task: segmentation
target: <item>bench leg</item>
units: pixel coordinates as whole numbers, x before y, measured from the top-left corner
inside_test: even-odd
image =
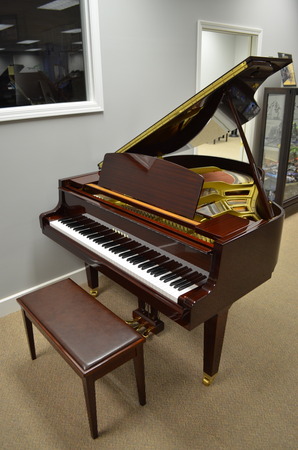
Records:
[[[34,339],[33,328],[32,323],[28,317],[27,317],[25,312],[22,308],[22,314],[25,328],[27,337],[27,339],[30,351],[31,358],[32,360],[36,359],[36,355]]]
[[[98,437],[97,416],[96,405],[95,382],[89,377],[85,378],[85,377],[81,380],[83,381],[83,385],[86,405],[89,423],[91,435],[94,440]]]
[[[143,345],[138,345],[136,349],[137,354],[136,355],[133,360],[134,361],[134,365],[136,380],[138,392],[139,400],[139,402],[142,406],[146,404],[145,378],[144,361],[143,349]]]

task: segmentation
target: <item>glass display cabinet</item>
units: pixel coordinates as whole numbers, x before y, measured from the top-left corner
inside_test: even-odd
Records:
[[[269,199],[274,201],[286,208],[294,207],[296,203],[298,208],[298,88],[266,88],[264,92],[264,101],[262,123],[261,143],[259,151],[259,159],[258,164],[265,170],[265,175],[264,186]]]

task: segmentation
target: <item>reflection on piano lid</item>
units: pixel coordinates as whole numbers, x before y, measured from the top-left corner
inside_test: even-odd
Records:
[[[292,59],[282,58],[268,58],[251,56],[242,62],[164,117],[118,150],[117,152],[139,153],[144,155],[159,156],[169,154],[178,150],[187,144],[201,132],[211,119],[219,126],[221,131],[218,135],[219,129],[215,129],[216,135],[209,136],[208,140],[217,138],[227,131],[239,128],[230,106],[230,98],[238,114],[241,125],[254,118],[260,110],[254,98],[255,92],[267,78],[290,63]]]

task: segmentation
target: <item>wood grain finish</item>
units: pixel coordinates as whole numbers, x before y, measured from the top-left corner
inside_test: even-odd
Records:
[[[139,305],[145,305],[159,311],[190,331],[205,322],[204,368],[208,376],[213,376],[218,369],[228,309],[235,301],[269,279],[276,265],[282,231],[284,212],[278,205],[269,203],[262,190],[263,172],[255,166],[250,150],[248,154],[249,164],[228,159],[185,154],[168,157],[162,161],[156,157],[170,154],[191,142],[209,121],[217,109],[221,112],[222,124],[239,128],[258,113],[259,108],[254,99],[254,93],[266,78],[288,64],[290,60],[279,58],[250,57],[245,61],[174,110],[160,121],[119,149],[117,153],[106,156],[99,172],[60,180],[58,208],[41,215],[40,222],[43,233],[83,260],[87,267],[88,282],[92,288],[96,288],[98,283],[97,271],[103,273],[137,296]],[[161,249],[171,258],[178,257],[200,269],[208,272],[207,280],[196,288],[179,297],[177,303],[129,275],[78,243],[50,227],[51,220],[68,216],[72,217],[87,212],[105,222],[125,235],[134,236],[151,246]],[[259,193],[254,206],[260,220],[255,221],[253,217],[244,218],[235,216],[231,210],[209,220],[203,215],[200,223],[193,220],[202,188],[204,178],[187,169],[212,166],[249,175],[254,178]],[[96,192],[137,205],[147,211],[158,211],[162,217],[190,227],[187,231],[159,223],[125,209],[121,204],[106,201],[101,194],[97,199]],[[201,236],[195,237],[193,231]]]
[[[191,219],[194,217],[204,180],[202,176],[194,173],[178,165],[145,155],[130,154],[126,153],[124,154],[108,154],[105,156],[98,184],[102,187],[121,193],[157,207]]]
[[[33,323],[82,380],[91,435],[95,439],[98,435],[95,387],[95,381],[131,359],[134,360],[135,373],[140,405],[144,405],[146,401],[143,347],[145,339],[131,327],[69,279],[57,283],[33,292],[22,297],[17,300],[21,307],[31,358],[36,360],[36,354],[32,324]]]

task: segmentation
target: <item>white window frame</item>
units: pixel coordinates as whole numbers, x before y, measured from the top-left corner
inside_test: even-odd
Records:
[[[85,77],[87,101],[68,102],[34,105],[0,108],[0,122],[47,117],[51,117],[76,114],[103,112],[103,96],[102,75],[100,45],[99,17],[98,0],[81,0],[81,18],[84,58]]]

